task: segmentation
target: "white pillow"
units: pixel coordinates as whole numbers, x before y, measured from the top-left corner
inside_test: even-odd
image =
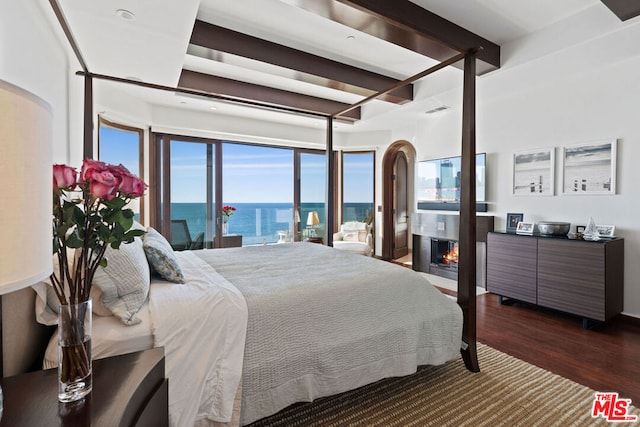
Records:
[[[93,286],[98,286],[103,294],[102,298],[105,306],[115,315],[119,317],[126,325],[132,325],[141,322],[136,314],[147,299],[150,282],[150,272],[142,241],[138,236],[132,243],[120,245],[119,249],[107,248],[105,255],[107,262],[107,267],[98,267],[94,277]]]

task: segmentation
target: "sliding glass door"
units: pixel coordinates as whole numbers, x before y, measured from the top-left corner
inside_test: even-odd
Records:
[[[152,152],[156,185],[153,190],[155,223],[170,240],[175,249],[184,250],[205,248],[256,245],[291,242],[310,236],[325,237],[326,157],[321,151],[295,148],[265,146],[198,138],[157,135]]]
[[[321,153],[299,152],[299,192],[300,196],[299,207],[300,218],[299,223],[299,238],[318,237],[325,238],[327,230],[325,216],[326,180],[326,156]]]
[[[182,141],[172,139],[170,143],[170,192],[171,242],[173,247],[178,250],[199,249],[212,245],[214,232],[213,209],[213,197],[215,185],[215,156],[212,144]]]
[[[231,235],[242,235],[242,245],[270,244],[281,241],[288,231],[292,230],[293,222],[293,175],[294,161],[292,149],[250,145],[225,142],[222,147],[222,189],[223,205],[236,209],[228,219],[226,232]]]

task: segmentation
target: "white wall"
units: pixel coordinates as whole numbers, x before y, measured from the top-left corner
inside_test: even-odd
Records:
[[[71,75],[66,49],[61,39],[62,36],[47,0],[26,0],[20,1],[0,0],[0,78],[35,94],[51,105],[53,113],[53,163],[71,163],[77,167],[82,157],[74,154],[78,151],[75,144],[68,141],[78,140],[81,147],[82,119],[81,110],[79,120],[71,120],[69,113],[71,93],[81,80]],[[82,104],[74,99],[76,105],[82,108]]]
[[[637,185],[640,180],[640,168],[636,165],[640,155],[640,123],[638,114],[640,58],[640,20],[636,19],[626,23],[613,20],[606,14],[596,14],[589,9],[587,15],[599,36],[574,40],[567,35],[573,44],[555,52],[545,52],[535,45],[543,39],[548,46],[549,36],[536,35],[506,48],[511,51],[526,47],[539,52],[543,56],[524,59],[513,54],[501,70],[478,78],[477,121],[477,152],[487,152],[488,187],[487,195],[492,215],[496,216],[496,229],[504,229],[506,212],[523,212],[527,221],[547,220],[568,221],[574,224],[585,224],[592,216],[597,224],[616,224],[616,234],[625,238],[625,314],[640,317],[640,233],[640,224],[637,213],[640,209],[640,200]],[[583,142],[611,138],[618,139],[617,172],[617,195],[575,196],[561,194],[562,146]],[[418,152],[418,160],[459,154],[461,137],[461,112],[458,107],[434,119],[426,118],[410,127],[394,130],[392,138],[412,140]],[[512,157],[515,152],[542,147],[556,147],[556,196],[538,197],[512,195]],[[565,33],[571,31],[569,26],[563,26]],[[575,31],[584,32],[586,27],[582,26]],[[455,94],[461,96],[461,90],[453,90]]]

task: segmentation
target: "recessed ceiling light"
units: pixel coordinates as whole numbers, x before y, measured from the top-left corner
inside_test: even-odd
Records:
[[[217,107],[213,106],[211,106],[210,109],[213,110],[217,110]]]
[[[347,35],[347,40],[355,40],[355,36],[353,35],[349,35],[348,37]]]
[[[127,10],[123,9],[120,9],[116,10],[116,13],[121,19],[131,21],[135,20],[136,18],[135,14]]]

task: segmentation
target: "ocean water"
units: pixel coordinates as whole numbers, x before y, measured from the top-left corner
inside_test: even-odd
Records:
[[[227,226],[227,234],[242,234],[243,245],[250,245],[274,243],[278,241],[278,231],[293,230],[293,204],[289,203],[226,203],[236,208],[235,213],[230,216]],[[206,203],[171,203],[171,219],[186,219],[190,233],[193,239],[199,232],[206,232]],[[324,203],[302,203],[300,215],[302,228],[306,228],[307,217],[309,212],[314,211],[318,213],[320,224],[317,228],[318,236],[324,236]],[[364,220],[367,214],[374,206],[370,203],[345,203],[344,210],[345,220]],[[212,240],[212,236],[206,236],[207,241]]]

